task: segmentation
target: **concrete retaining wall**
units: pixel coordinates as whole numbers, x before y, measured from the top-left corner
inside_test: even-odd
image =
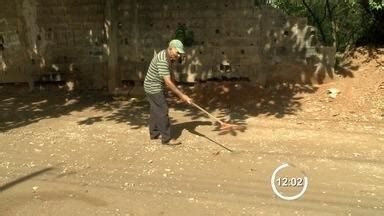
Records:
[[[321,46],[317,41],[315,35],[316,29],[307,25],[306,19],[286,16],[280,11],[265,5],[257,5],[258,1],[250,0],[227,1],[219,0],[204,1],[200,0],[187,1],[167,0],[117,0],[117,25],[115,40],[108,38],[109,21],[106,16],[106,0],[20,0],[14,1],[0,0],[0,44],[0,82],[28,82],[32,83],[44,74],[61,73],[64,80],[75,80],[79,88],[103,88],[109,84],[108,61],[114,61],[110,55],[110,42],[113,41],[117,47],[116,59],[118,71],[118,79],[129,80],[143,80],[149,63],[155,51],[166,48],[168,42],[173,36],[179,24],[184,24],[188,29],[193,31],[195,41],[192,46],[186,47],[187,53],[183,64],[174,67],[180,81],[191,82],[213,78],[248,78],[253,82],[264,84],[277,81],[306,82],[321,82],[333,72],[335,50],[331,48]]]

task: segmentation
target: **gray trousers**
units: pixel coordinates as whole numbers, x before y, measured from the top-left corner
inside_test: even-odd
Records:
[[[171,139],[170,126],[170,122],[168,112],[168,105],[163,91],[159,93],[153,94],[146,93],[147,98],[150,104],[149,130],[151,140],[157,138],[160,134],[162,137],[162,143],[166,143],[167,142]]]

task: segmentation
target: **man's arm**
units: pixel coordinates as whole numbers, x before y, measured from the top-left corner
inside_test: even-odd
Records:
[[[184,101],[189,104],[193,103],[192,102],[192,99],[186,95],[181,92],[175,85],[172,81],[170,75],[168,75],[163,77],[165,83],[171,90],[173,92]]]

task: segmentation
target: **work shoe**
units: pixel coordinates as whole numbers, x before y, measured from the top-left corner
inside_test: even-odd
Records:
[[[161,134],[158,135],[153,137],[150,137],[151,140],[161,139]]]
[[[178,145],[182,144],[180,143],[182,142],[175,139],[170,139],[170,140],[166,142],[162,142],[163,145],[168,145],[173,146]]]

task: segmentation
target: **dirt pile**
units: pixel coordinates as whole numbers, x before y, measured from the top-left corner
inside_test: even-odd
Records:
[[[321,118],[335,117],[350,120],[364,121],[379,120],[383,120],[384,114],[384,49],[368,50],[370,49],[360,48],[350,55],[342,65],[342,67],[338,70],[339,74],[334,80],[325,84],[318,86],[317,91],[313,94],[306,95],[303,104],[303,110],[309,112],[317,112]],[[335,89],[340,92],[333,97],[329,94],[331,89]]]

